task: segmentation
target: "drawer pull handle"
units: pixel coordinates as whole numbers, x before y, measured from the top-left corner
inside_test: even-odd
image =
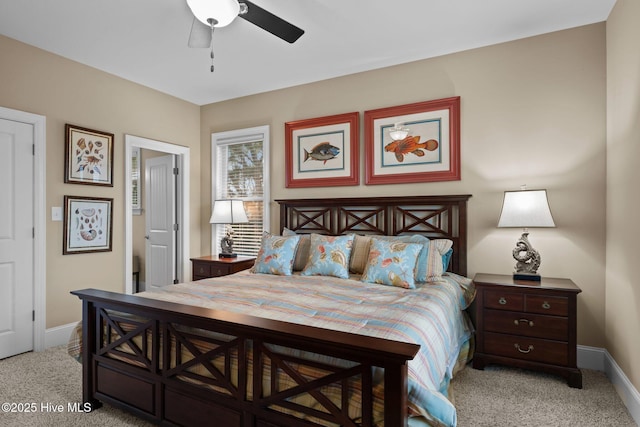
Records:
[[[525,350],[521,349],[518,343],[515,343],[514,346],[518,351],[525,354],[530,353],[533,349],[534,351],[534,347],[533,345],[529,345],[527,349],[528,350]]]
[[[542,305],[543,310],[544,309],[548,309],[547,310],[551,308],[551,305],[546,301],[544,301]]]
[[[503,305],[507,304],[507,300],[503,297],[500,297],[499,302],[498,300],[499,304]]]
[[[534,326],[534,322],[527,319],[520,319],[518,320],[514,320],[514,324],[517,325],[521,324],[519,323],[524,323],[530,325],[528,326],[532,327]]]

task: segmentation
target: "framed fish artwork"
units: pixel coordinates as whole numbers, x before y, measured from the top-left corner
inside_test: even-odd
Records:
[[[367,111],[364,112],[365,128],[365,184],[395,184],[460,180],[460,97],[447,98]]]
[[[113,146],[114,134],[93,130],[69,124],[65,124],[65,183],[87,184],[105,186],[113,186]]]
[[[285,123],[285,160],[286,166],[285,175],[287,188],[359,185],[359,112],[348,113],[317,118],[294,121]]]
[[[113,198],[81,197],[64,195],[64,202],[63,251],[63,255],[96,252],[106,252],[112,250],[112,210]]]

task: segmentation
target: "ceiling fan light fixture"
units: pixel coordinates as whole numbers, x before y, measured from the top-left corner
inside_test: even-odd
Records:
[[[187,0],[187,3],[195,17],[200,21],[206,25],[209,25],[208,19],[213,19],[218,22],[213,25],[217,28],[229,25],[238,15],[240,11],[240,6],[238,0]]]

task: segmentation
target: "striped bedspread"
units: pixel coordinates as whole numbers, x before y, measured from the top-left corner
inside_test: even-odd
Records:
[[[476,294],[470,279],[446,273],[442,282],[425,284],[414,290],[360,282],[355,275],[348,280],[322,276],[276,276],[245,271],[229,276],[180,284],[138,294],[143,297],[241,313],[261,317],[406,342],[418,343],[421,347],[415,359],[409,362],[409,390],[410,412],[417,416],[422,415],[433,425],[456,426],[456,409],[447,397],[447,390],[460,354],[466,355],[473,328],[463,312]]]

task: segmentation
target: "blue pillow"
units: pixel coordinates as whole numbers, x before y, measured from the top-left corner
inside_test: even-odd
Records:
[[[307,276],[314,275],[329,276],[333,276],[341,278],[349,278],[349,261],[355,235],[353,234],[341,236],[327,236],[316,234],[311,234],[310,241],[310,250],[307,262],[300,274]]]
[[[255,273],[259,273],[279,275],[291,275],[293,267],[296,251],[300,238],[298,235],[290,236],[280,236],[264,233],[260,248],[256,258],[256,261],[252,270]]]
[[[416,265],[415,274],[414,278],[417,283],[427,282],[427,268],[429,252],[429,240],[427,237],[416,234],[414,235],[392,236],[375,236],[376,239],[379,239],[391,241],[397,241],[407,243],[417,243],[423,245],[419,253]]]
[[[415,277],[416,262],[424,245],[417,243],[407,243],[396,240],[382,240],[374,238],[371,243],[368,261],[360,281],[395,286],[410,289],[415,288]]]
[[[448,270],[451,259],[453,252],[453,248],[450,248],[443,256],[442,254],[443,268],[445,272]]]

